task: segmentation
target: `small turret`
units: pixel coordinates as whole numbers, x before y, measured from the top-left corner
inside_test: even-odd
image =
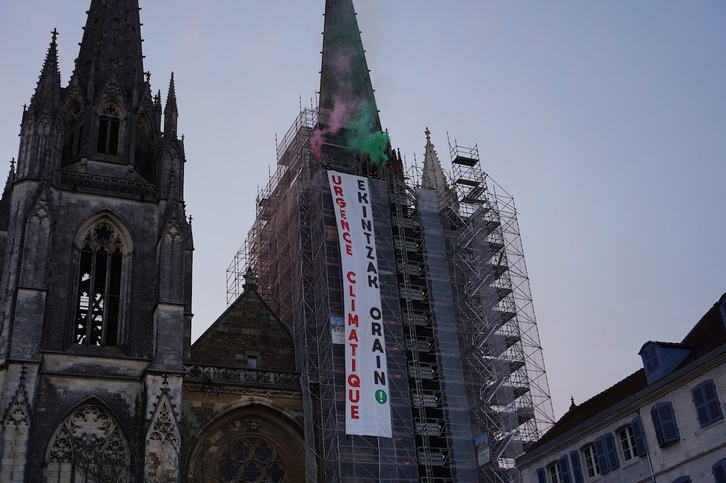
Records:
[[[164,114],[164,135],[166,139],[177,139],[177,131],[178,109],[175,91],[174,74],[172,71],[170,79],[169,87]]]
[[[54,29],[52,33],[52,37],[34,95],[31,100],[28,112],[32,114],[37,118],[44,114],[55,116],[61,104],[61,90],[60,73],[58,65],[57,43],[56,39],[58,32]]]
[[[61,92],[56,39],[58,32],[54,29],[52,33],[52,38],[43,65],[35,91],[29,106],[24,106],[16,178],[19,180],[29,178],[38,179],[43,171],[45,162],[55,162],[62,133],[58,119],[61,103]]]

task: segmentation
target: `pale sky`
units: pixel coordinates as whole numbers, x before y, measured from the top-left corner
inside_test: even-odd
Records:
[[[451,167],[446,135],[466,147],[478,145],[484,170],[515,198],[555,415],[560,418],[571,401],[583,402],[641,367],[637,352],[646,340],[679,341],[726,290],[726,190],[726,2],[715,0],[504,2],[473,0],[358,0],[356,7],[383,125],[409,165],[422,160],[427,125],[445,169]],[[165,100],[170,72],[175,71],[180,133],[186,134],[186,200],[194,231],[194,338],[201,334],[226,308],[225,271],[252,224],[257,186],[264,186],[275,163],[275,136],[283,137],[302,106],[309,106],[319,84],[323,0],[141,0],[145,59],[154,91],[160,89]],[[0,0],[0,167],[17,155],[22,105],[31,99],[53,29],[57,27],[63,86],[70,77],[90,0]]]

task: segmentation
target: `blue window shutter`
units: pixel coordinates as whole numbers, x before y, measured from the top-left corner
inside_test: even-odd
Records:
[[[654,405],[651,410],[654,425],[660,446],[665,446],[665,445],[679,440],[680,438],[679,432],[672,404],[669,402],[662,402]]]
[[[701,427],[704,427],[710,423],[710,419],[708,413],[708,409],[706,404],[706,400],[703,388],[703,384],[699,384],[691,390],[698,420]]]
[[[547,483],[546,478],[546,476],[544,468],[538,468],[537,471],[537,475],[538,483]]]
[[[582,469],[579,452],[575,450],[569,453],[574,483],[584,483],[584,479]]]
[[[613,433],[608,433],[604,435],[605,447],[608,459],[610,471],[619,467],[619,462]]]
[[[661,419],[660,419],[662,427],[664,442],[668,443],[671,442],[678,441],[680,438],[679,432],[672,404],[669,401],[664,403],[658,403],[662,406],[659,409]]]
[[[608,459],[603,436],[599,436],[599,437],[595,439],[594,443],[596,455],[600,469],[600,474],[605,474],[610,471]]]
[[[642,426],[641,420],[639,416],[636,416],[631,422],[631,426],[633,430],[637,453],[638,456],[642,457],[646,456],[647,452],[647,446],[645,437]]]
[[[712,472],[714,476],[715,483],[726,483],[726,458],[723,458],[716,463],[712,467]]]
[[[562,480],[563,483],[573,483],[570,474],[570,470],[567,455],[563,455],[563,456],[559,458],[558,463]]]
[[[714,422],[723,418],[719,400],[713,380],[707,380],[692,389],[692,394],[697,416],[701,427],[704,427]]]
[[[663,447],[664,443],[659,414],[655,404],[651,409],[651,415],[653,423],[654,428],[659,445],[659,446]]]
[[[716,390],[713,380],[709,380],[704,383],[704,394],[707,402],[707,406],[711,418],[711,422],[722,419],[723,417],[720,404]]]

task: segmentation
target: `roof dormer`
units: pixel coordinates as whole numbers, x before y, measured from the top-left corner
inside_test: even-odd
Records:
[[[652,384],[673,372],[689,354],[691,350],[681,344],[651,341],[647,341],[641,348],[638,354],[641,356],[648,384]]]

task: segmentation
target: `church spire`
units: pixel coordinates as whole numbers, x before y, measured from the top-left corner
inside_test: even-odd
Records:
[[[432,189],[436,190],[449,187],[448,186],[445,175],[430,137],[431,133],[427,126],[425,131],[426,137],[426,142],[421,187],[425,189]]]
[[[30,112],[37,114],[44,112],[54,115],[60,106],[61,94],[60,73],[58,65],[57,43],[56,39],[58,32],[54,29],[52,33],[52,37],[35,92],[31,100],[29,108]]]
[[[342,122],[356,121],[352,117],[363,115],[369,116],[372,130],[381,131],[381,125],[360,33],[352,0],[327,0],[325,10],[319,107],[332,112],[329,123],[336,123],[336,115],[343,116]]]
[[[133,93],[138,84],[142,82],[143,66],[142,41],[140,31],[139,0],[92,0],[88,15],[83,37],[72,80],[78,82],[82,92],[86,92],[90,97],[94,97],[94,93],[100,93],[109,82],[118,82],[122,97],[129,105],[133,105]]]
[[[391,152],[388,133],[383,133],[374,94],[352,0],[326,0],[318,119],[318,128],[313,132],[310,142],[314,158],[321,159],[321,151],[328,135],[342,136],[345,140],[347,150],[356,156],[356,163],[368,163],[376,169],[385,165],[390,159]],[[352,165],[346,169],[353,169]]]

